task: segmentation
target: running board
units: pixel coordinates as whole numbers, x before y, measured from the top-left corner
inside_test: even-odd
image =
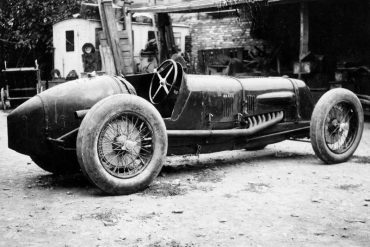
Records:
[[[284,117],[283,111],[271,113],[263,114],[247,118],[248,124],[248,128],[239,129],[207,130],[167,130],[168,137],[202,137],[225,136],[249,136],[254,134],[260,131],[276,124],[282,121]]]

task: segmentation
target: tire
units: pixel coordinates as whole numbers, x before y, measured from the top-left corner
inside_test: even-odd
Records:
[[[142,98],[135,95],[123,94],[108,97],[102,100],[93,106],[82,121],[77,138],[77,156],[82,171],[92,183],[105,192],[112,195],[131,194],[145,189],[154,179],[159,173],[164,163],[167,151],[167,135],[165,125],[161,116],[154,106]]]
[[[363,110],[360,102],[356,95],[350,91],[342,88],[338,88],[329,91],[320,98],[315,107],[311,118],[310,135],[312,147],[315,153],[320,159],[328,164],[338,163],[347,161],[353,154],[357,148],[361,139],[363,130],[364,120]]]

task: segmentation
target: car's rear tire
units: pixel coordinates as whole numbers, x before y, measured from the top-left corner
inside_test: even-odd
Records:
[[[123,94],[111,96],[104,99],[93,106],[86,115],[81,124],[77,139],[77,156],[82,172],[88,177],[91,182],[103,191],[109,194],[130,194],[145,189],[154,179],[159,173],[164,163],[167,151],[167,137],[165,125],[161,116],[154,106],[142,98],[134,95]]]
[[[345,89],[339,88],[331,90],[323,95],[317,103],[314,109],[311,119],[310,133],[311,143],[314,151],[319,158],[328,164],[340,163],[348,160],[353,154],[357,148],[361,139],[363,130],[364,118],[362,107],[360,102],[354,93]]]

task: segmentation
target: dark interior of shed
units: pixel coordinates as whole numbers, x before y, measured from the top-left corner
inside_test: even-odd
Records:
[[[309,52],[304,59],[310,60],[313,65],[309,73],[303,73],[301,76],[311,88],[321,88],[324,90],[330,88],[330,83],[336,79],[335,74],[338,68],[360,67],[365,68],[370,65],[370,28],[368,24],[370,20],[369,9],[370,11],[370,3],[366,0],[335,0],[330,1],[311,1],[307,2],[308,10],[308,48]],[[280,74],[284,74],[294,77],[298,77],[298,75],[293,73],[294,63],[298,62],[300,58],[301,18],[301,6],[302,2],[285,4],[281,0],[282,4],[270,5],[268,8],[267,25],[261,38],[264,38],[276,46],[281,46],[279,56],[281,70]],[[370,94],[370,87],[368,90],[367,94]]]

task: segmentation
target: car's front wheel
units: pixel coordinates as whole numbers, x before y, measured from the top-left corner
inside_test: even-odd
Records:
[[[167,136],[164,122],[158,111],[147,101],[137,96],[125,94],[111,96],[99,102],[93,106],[83,120],[77,138],[77,154],[81,169],[91,182],[108,194],[130,194],[141,190],[147,187],[159,173],[161,169],[167,153]]]
[[[329,164],[344,162],[350,158],[358,147],[363,132],[364,118],[362,107],[360,102],[354,93],[345,89],[340,88],[331,90],[323,95],[315,106],[311,119],[310,136],[312,146],[316,154],[320,159]]]

